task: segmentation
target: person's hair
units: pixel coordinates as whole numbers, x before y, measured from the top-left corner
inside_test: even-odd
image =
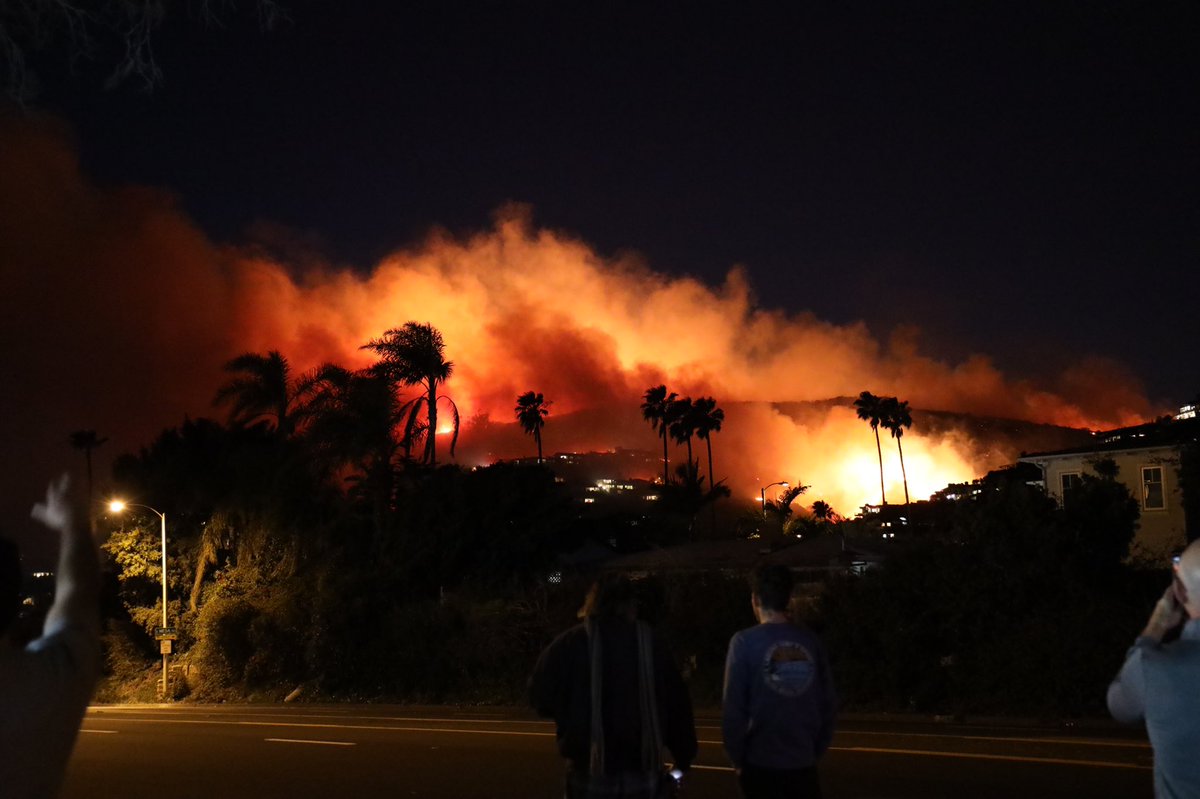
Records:
[[[599,620],[619,617],[632,608],[636,609],[638,602],[638,593],[633,583],[625,574],[603,575],[592,584],[578,613],[579,617]]]
[[[794,583],[794,579],[791,572],[786,566],[775,564],[757,566],[750,575],[750,583],[752,594],[757,597],[760,605],[766,609],[782,612],[788,609]]]
[[[20,594],[22,582],[19,550],[15,543],[7,539],[0,538],[0,635],[5,633],[19,612],[21,598]]]

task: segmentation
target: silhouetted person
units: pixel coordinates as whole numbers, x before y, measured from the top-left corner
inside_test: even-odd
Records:
[[[767,799],[821,796],[816,764],[831,743],[834,728],[836,701],[830,668],[823,646],[814,633],[792,623],[787,614],[794,577],[786,567],[775,565],[757,568],[751,576],[751,603],[759,625],[737,632],[730,641],[726,663],[723,702],[722,732],[726,751],[733,764],[744,796],[748,799]]]
[[[1200,540],[1189,545],[1179,558],[1172,582],[1157,603],[1145,627],[1129,651],[1122,669],[1109,687],[1107,697],[1108,708],[1115,718],[1126,723],[1144,720],[1154,751],[1154,773],[1155,793],[1158,798],[1200,797]],[[1164,644],[1164,636],[1182,625],[1178,640]]]
[[[594,584],[580,613],[585,622],[559,635],[539,657],[530,685],[531,703],[540,715],[555,719],[558,750],[569,762],[566,790],[567,799],[599,796],[647,799],[658,795],[659,786],[672,779],[664,770],[661,755],[663,743],[671,752],[676,770],[685,772],[698,752],[690,698],[680,673],[648,623],[638,620],[637,592],[626,577],[608,577]]]
[[[68,479],[65,475],[48,487],[45,503],[35,505],[32,516],[62,535],[54,600],[47,613],[40,636],[22,648],[14,644],[6,637],[19,608],[20,565],[15,546],[0,548],[0,598],[5,604],[0,610],[0,671],[0,795],[7,799],[45,799],[57,795],[80,724],[95,683],[99,661],[99,571],[96,547],[87,531],[87,518],[67,501]]]

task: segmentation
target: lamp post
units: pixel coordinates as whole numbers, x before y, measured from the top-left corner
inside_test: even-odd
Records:
[[[780,481],[778,482],[774,482],[760,488],[760,499],[762,510],[763,519],[766,520],[766,510],[765,489],[771,487],[776,486],[780,486],[786,489],[790,484],[786,481]]]
[[[168,627],[167,596],[167,557],[166,514],[151,507],[136,503],[129,503],[119,500],[113,500],[109,506],[111,512],[120,513],[128,507],[138,507],[149,511],[160,517],[161,527],[161,555],[162,625],[164,629]],[[163,648],[162,657],[162,676],[163,696],[168,697],[168,652]]]

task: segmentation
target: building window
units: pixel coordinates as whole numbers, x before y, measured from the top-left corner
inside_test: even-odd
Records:
[[[1163,482],[1163,473],[1161,467],[1141,467],[1143,506],[1144,510],[1161,510],[1165,508],[1165,496]]]
[[[1073,500],[1077,491],[1082,485],[1082,481],[1081,474],[1077,472],[1069,472],[1060,475],[1060,480],[1062,503],[1062,507],[1067,507]]]

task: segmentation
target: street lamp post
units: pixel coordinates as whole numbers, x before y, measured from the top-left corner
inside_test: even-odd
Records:
[[[167,555],[166,514],[151,507],[136,503],[129,503],[119,500],[113,500],[109,506],[111,511],[118,513],[129,507],[138,507],[149,511],[160,517],[161,527],[161,580],[162,602],[162,626],[165,630],[168,626],[167,595]],[[168,663],[169,655],[165,648],[162,654],[162,675],[163,697],[169,696],[168,687]]]
[[[780,481],[778,482],[774,482],[760,488],[760,499],[762,510],[763,519],[766,520],[766,507],[765,492],[766,488],[772,487],[777,485],[786,489],[790,484],[786,481]]]

